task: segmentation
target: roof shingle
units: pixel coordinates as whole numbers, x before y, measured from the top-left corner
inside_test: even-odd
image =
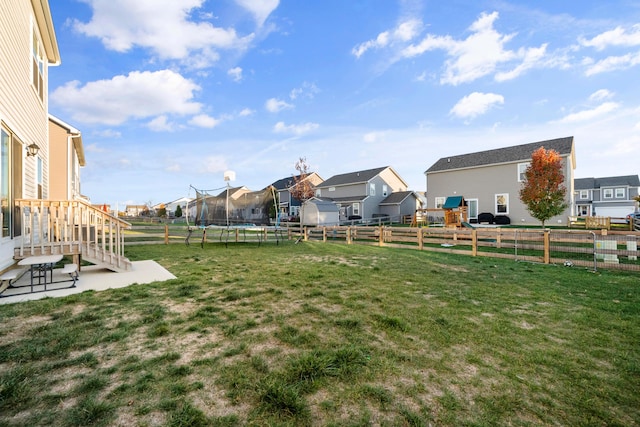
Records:
[[[562,156],[570,155],[573,149],[573,137],[567,137],[502,148],[473,153],[441,158],[430,167],[425,173],[437,172],[496,164],[530,160],[533,152],[538,148],[543,147],[548,150],[552,149],[558,152]]]

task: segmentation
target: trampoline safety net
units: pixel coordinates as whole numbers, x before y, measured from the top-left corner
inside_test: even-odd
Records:
[[[197,226],[208,226],[212,225],[219,226],[252,224],[259,225],[270,225],[270,217],[274,208],[274,191],[270,188],[259,191],[250,191],[245,188],[227,188],[221,193],[217,195],[210,195],[208,191],[196,190],[196,199],[191,202],[190,211],[191,218]]]

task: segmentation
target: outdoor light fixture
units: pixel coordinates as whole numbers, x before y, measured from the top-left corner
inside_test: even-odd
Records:
[[[27,156],[36,156],[40,149],[40,148],[37,144],[33,143],[26,147],[27,151]]]

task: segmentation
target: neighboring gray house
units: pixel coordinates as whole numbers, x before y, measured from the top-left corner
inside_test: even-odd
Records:
[[[316,186],[316,194],[320,199],[333,201],[338,207],[340,211],[340,220],[357,219],[370,219],[382,214],[380,204],[393,193],[407,191],[407,184],[390,166],[377,168],[336,175]]]
[[[427,208],[440,208],[448,196],[463,196],[467,204],[470,222],[476,222],[480,213],[489,213],[495,216],[499,215],[508,217],[510,223],[525,224],[540,224],[538,220],[533,218],[519,198],[519,194],[524,178],[524,172],[530,163],[532,153],[540,147],[557,151],[563,160],[564,184],[567,189],[567,202],[569,207],[561,215],[551,218],[546,224],[567,224],[573,205],[573,177],[575,165],[574,137],[567,137],[521,145],[441,158],[425,172],[427,184]]]
[[[277,190],[279,203],[279,213],[283,216],[287,217],[292,216],[296,217],[299,216],[299,210],[301,205],[301,201],[293,197],[291,193],[291,188],[295,186],[296,179],[299,179],[300,175],[280,179],[271,185]],[[317,174],[317,173],[313,172],[308,174],[305,180],[309,181],[314,188],[324,180]]]
[[[626,176],[620,176],[597,178],[580,178],[574,180],[575,201],[574,210],[574,215],[583,216],[602,216],[618,218],[622,218],[635,211],[638,204],[633,198],[639,195],[640,181],[638,175],[630,175]]]
[[[406,216],[412,216],[415,214],[416,210],[422,207],[422,203],[420,197],[413,191],[401,191],[392,193],[379,204],[380,208],[380,214],[386,216],[393,218],[402,218]]]
[[[304,207],[301,211],[301,225],[307,225],[320,226],[339,225],[339,210],[336,204],[329,200],[324,200],[314,197],[304,202]]]

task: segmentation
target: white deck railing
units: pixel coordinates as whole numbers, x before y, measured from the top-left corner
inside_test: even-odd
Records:
[[[21,227],[21,243],[16,249],[16,257],[21,258],[32,255],[47,254],[81,254],[91,256],[91,249],[96,254],[101,253],[103,258],[118,259],[124,258],[124,229],[130,228],[131,224],[116,217],[81,200],[60,200],[16,199],[16,208],[20,211]]]

